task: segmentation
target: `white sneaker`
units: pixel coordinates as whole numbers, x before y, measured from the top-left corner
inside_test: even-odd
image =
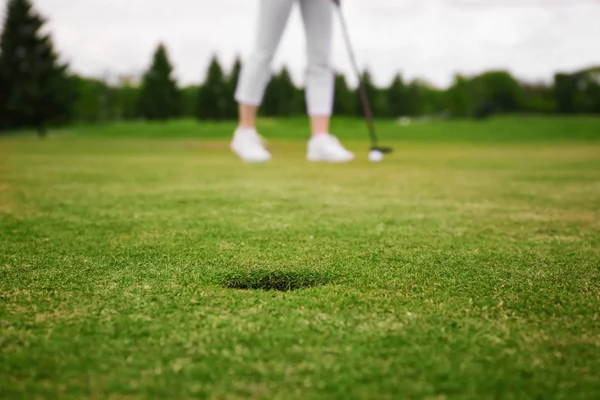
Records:
[[[243,161],[250,163],[257,163],[266,162],[271,159],[271,155],[267,150],[263,144],[262,139],[255,129],[243,128],[238,128],[235,132],[230,146],[232,151],[238,155]]]
[[[329,134],[317,134],[312,137],[308,144],[308,148],[307,159],[312,162],[323,162],[340,163],[352,161],[354,158],[354,154],[344,148],[336,137]]]

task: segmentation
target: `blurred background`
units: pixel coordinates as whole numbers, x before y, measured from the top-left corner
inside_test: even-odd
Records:
[[[232,98],[240,67],[252,49],[258,0],[178,0],[162,1],[128,0],[1,0],[2,38],[0,49],[0,130],[7,131],[35,128],[42,134],[54,125],[133,120],[166,120],[174,118],[196,118],[202,120],[235,120],[237,107]],[[348,0],[343,3],[351,34],[377,118],[400,119],[483,118],[497,114],[600,114],[600,53],[597,48],[600,35],[600,0]],[[273,76],[260,114],[273,117],[301,116],[305,113],[303,90],[305,60],[303,31],[299,11],[295,9],[273,65]],[[356,117],[362,114],[341,33],[336,20],[334,63],[337,74],[335,114]]]

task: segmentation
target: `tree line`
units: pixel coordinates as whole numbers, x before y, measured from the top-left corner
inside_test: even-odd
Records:
[[[210,63],[202,84],[180,87],[173,76],[173,67],[165,46],[161,43],[156,50],[149,66],[140,81],[125,78],[116,83],[72,74],[66,65],[59,63],[50,35],[40,33],[45,21],[34,9],[30,0],[9,0],[0,42],[0,130],[14,130],[24,128],[35,128],[43,135],[48,126],[70,123],[89,123],[120,120],[165,120],[184,117],[202,120],[234,120],[237,116],[237,105],[233,99],[242,64],[238,57],[231,71],[226,72],[215,55]],[[457,76],[449,88],[441,89],[420,80],[407,81],[398,73],[386,87],[374,86],[370,72],[365,70],[362,77],[375,115],[381,118],[432,116],[455,118],[485,118],[491,115],[507,113],[560,114],[600,114],[600,66],[569,74],[556,74],[553,84],[534,85],[520,82],[507,71],[489,71],[476,76]],[[274,74],[267,88],[260,114],[273,118],[305,115],[304,89],[295,85],[287,68]],[[344,75],[336,74],[334,111],[337,116],[362,116],[362,109],[356,88],[349,86]]]

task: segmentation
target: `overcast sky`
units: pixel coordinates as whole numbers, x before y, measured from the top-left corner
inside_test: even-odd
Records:
[[[345,0],[344,5],[360,65],[371,68],[377,84],[387,84],[395,72],[402,72],[406,78],[423,78],[439,86],[449,85],[455,73],[472,74],[488,69],[508,69],[519,78],[529,81],[550,80],[556,71],[569,71],[600,64],[600,0]],[[157,43],[162,40],[167,46],[177,77],[182,84],[197,83],[203,78],[205,68],[212,54],[216,53],[228,69],[237,53],[246,58],[251,49],[258,0],[33,0],[36,9],[48,19],[55,43],[62,57],[70,62],[73,71],[94,76],[125,74],[139,74],[149,63]],[[301,82],[305,62],[303,32],[298,10],[295,9],[275,60],[274,67],[289,66],[296,81]],[[337,69],[350,73],[349,65],[340,30],[336,23],[336,38],[334,60]],[[3,14],[8,0],[0,0]]]

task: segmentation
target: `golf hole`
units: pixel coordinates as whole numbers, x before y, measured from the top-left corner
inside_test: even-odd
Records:
[[[235,272],[223,277],[222,284],[225,288],[241,290],[251,290],[274,291],[286,292],[325,285],[332,280],[329,277],[312,272],[284,271],[273,271],[261,270],[259,271]]]

